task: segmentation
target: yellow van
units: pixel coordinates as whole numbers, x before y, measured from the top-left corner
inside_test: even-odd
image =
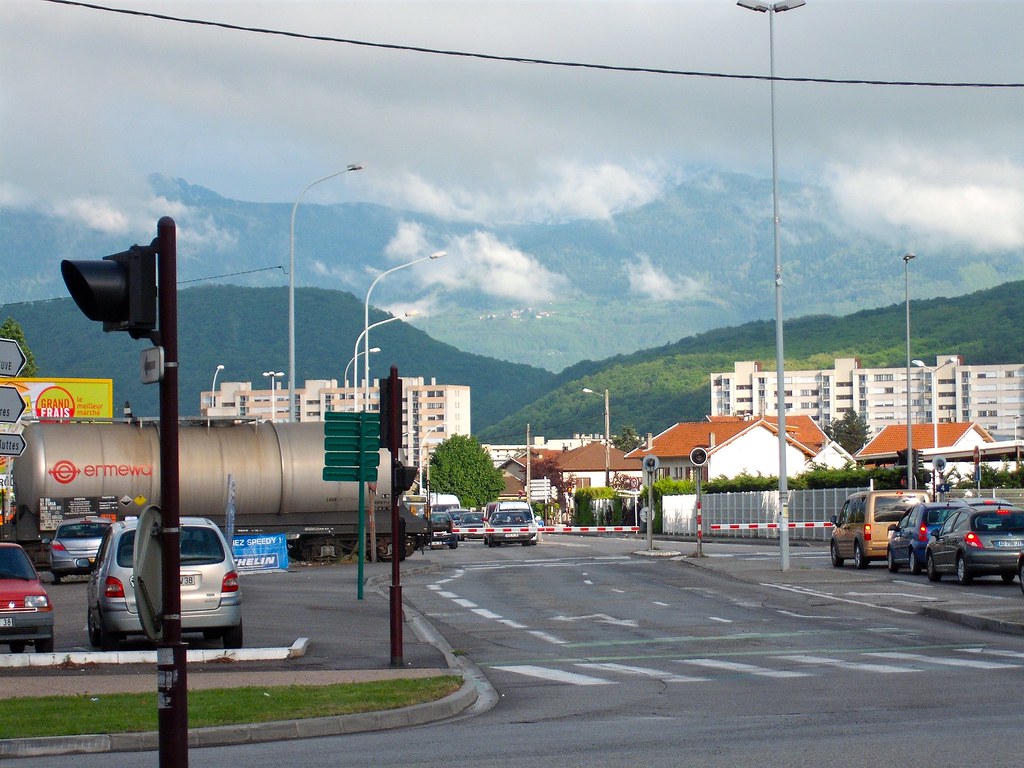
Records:
[[[834,567],[842,567],[846,559],[852,558],[856,568],[865,569],[872,560],[885,560],[890,531],[908,510],[916,504],[928,501],[928,495],[924,490],[914,491],[887,490],[858,492],[847,498],[840,513],[832,517],[832,535],[830,545],[831,562]]]

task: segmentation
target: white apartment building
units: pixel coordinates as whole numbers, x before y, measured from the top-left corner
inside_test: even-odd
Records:
[[[908,386],[906,367],[888,368],[862,368],[856,358],[835,359],[833,369],[784,371],[786,415],[809,415],[823,429],[849,411],[854,411],[867,421],[871,437],[877,434],[887,425],[906,423],[909,390],[911,422],[916,423],[975,422],[996,436],[1016,439],[1018,423],[1024,411],[1024,364],[966,365],[958,355],[941,355],[930,364],[920,360],[912,361]],[[735,362],[733,373],[711,373],[711,415],[777,415],[777,375],[775,370],[763,371],[759,361]]]
[[[403,407],[403,446],[406,465],[422,467],[426,461],[429,450],[451,435],[471,435],[470,386],[439,384],[433,379],[402,377]],[[253,390],[251,382],[226,382],[220,382],[217,391],[201,392],[201,415],[209,419],[240,418],[279,421],[288,421],[288,390],[275,380],[273,389]],[[363,387],[339,386],[337,380],[307,380],[304,387],[295,389],[299,421],[323,421],[325,412],[363,410]],[[366,411],[379,411],[379,383],[376,379],[369,393]]]

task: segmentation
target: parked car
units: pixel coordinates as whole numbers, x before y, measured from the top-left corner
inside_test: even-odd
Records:
[[[27,553],[20,545],[8,542],[0,542],[0,643],[6,643],[11,653],[21,653],[30,642],[38,653],[52,653],[54,648],[52,604]]]
[[[430,546],[446,546],[452,549],[457,548],[459,540],[457,534],[453,532],[454,525],[451,516],[445,511],[440,511],[434,510],[431,514],[429,525],[431,535]]]
[[[1024,510],[1010,505],[993,503],[980,507],[965,506],[953,512],[933,534],[926,551],[926,567],[929,580],[938,582],[944,574],[955,574],[958,583],[965,585],[970,583],[975,576],[998,575],[1006,582],[1012,581],[1018,572],[1018,558],[1024,546]]]
[[[928,501],[927,493],[923,491],[909,491],[888,490],[856,492],[847,498],[840,513],[832,518],[833,529],[830,545],[830,556],[833,567],[842,567],[846,559],[852,558],[857,568],[866,568],[871,561],[885,559],[887,555],[889,531],[913,505]]]
[[[926,551],[932,532],[938,529],[952,511],[963,508],[963,504],[958,500],[931,502],[916,505],[905,514],[891,531],[888,544],[887,559],[888,571],[895,573],[902,567],[908,568],[912,574],[919,574],[923,569],[926,562]]]
[[[480,529],[472,532],[464,532],[459,534],[460,540],[483,539],[484,535],[482,530],[485,525],[482,512],[472,511],[464,511],[460,518],[459,527],[465,531],[465,529]]]
[[[242,599],[239,580],[229,545],[218,527],[208,519],[196,517],[181,517],[180,523],[181,632],[202,632],[206,638],[221,638],[225,648],[240,648],[243,642]],[[143,633],[134,592],[133,553],[138,519],[129,519],[109,525],[97,555],[97,563],[90,577],[87,592],[87,626],[91,645],[107,650],[115,649],[125,636]]]
[[[55,584],[60,582],[62,577],[72,575],[81,575],[90,573],[95,565],[96,555],[104,534],[111,523],[107,518],[96,518],[67,519],[58,525],[49,544],[49,554],[50,570]]]
[[[527,511],[496,511],[491,516],[486,526],[501,530],[484,533],[483,539],[486,546],[490,547],[508,543],[520,543],[524,546],[537,545],[537,527],[531,512]]]

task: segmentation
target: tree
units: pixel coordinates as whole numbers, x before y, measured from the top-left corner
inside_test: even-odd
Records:
[[[6,320],[0,324],[0,338],[11,339],[17,341],[21,348],[26,358],[26,363],[19,375],[20,377],[31,378],[35,377],[38,371],[34,356],[29,348],[25,339],[24,333],[19,323],[13,317],[8,316]]]
[[[841,445],[849,454],[854,454],[866,444],[868,436],[868,423],[858,414],[852,410],[847,410],[839,421],[833,421],[824,430],[827,436]]]
[[[614,447],[626,453],[641,447],[644,443],[644,439],[638,435],[632,425],[623,426],[619,434],[612,436],[611,442]]]
[[[504,487],[504,480],[501,470],[495,467],[489,454],[474,436],[454,435],[439,444],[432,453],[430,459],[430,492],[455,494],[465,507],[481,507],[488,502],[497,499]]]

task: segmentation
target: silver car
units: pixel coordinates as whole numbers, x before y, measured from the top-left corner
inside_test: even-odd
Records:
[[[89,574],[94,566],[97,553],[104,534],[112,521],[105,518],[82,518],[64,521],[59,524],[49,545],[49,555],[50,569],[55,585],[65,576]]]
[[[243,642],[242,601],[238,575],[229,545],[218,527],[207,518],[181,517],[180,523],[181,632],[202,632],[206,638],[222,638],[225,648],[240,648]],[[143,633],[134,592],[133,558],[137,520],[131,519],[111,524],[102,542],[88,586],[87,626],[91,645],[107,650],[115,649],[124,636]]]

